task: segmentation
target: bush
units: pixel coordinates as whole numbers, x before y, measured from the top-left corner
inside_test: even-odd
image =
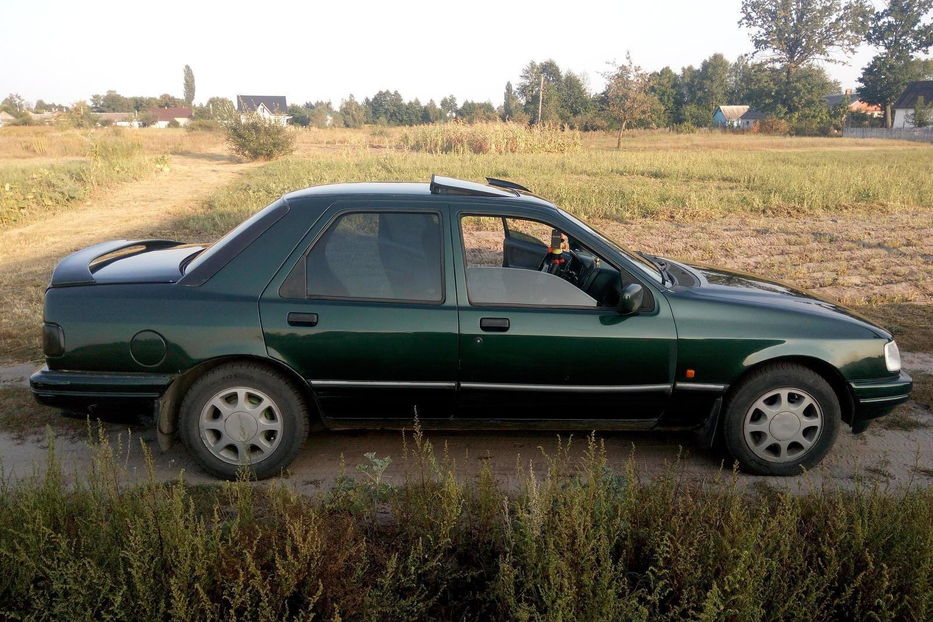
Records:
[[[790,123],[786,120],[771,116],[768,116],[761,120],[753,129],[753,132],[770,135],[790,135],[792,128]]]
[[[170,128],[180,128],[181,126],[179,122],[175,119],[173,118],[168,122],[167,127]]]
[[[818,486],[797,496],[764,487],[758,493],[742,491],[728,474],[703,484],[690,484],[676,466],[652,482],[642,482],[631,464],[624,474],[610,471],[598,440],[591,438],[580,461],[571,460],[568,444],[560,445],[536,474],[529,468],[516,471],[518,490],[503,491],[488,467],[469,485],[456,478],[452,461],[435,457],[430,443],[416,432],[396,461],[366,454],[355,478],[343,477],[329,493],[305,498],[282,484],[256,485],[246,481],[191,488],[182,482],[130,484],[120,465],[121,449],[99,444],[92,468],[72,478],[52,456],[43,475],[4,485],[0,499],[0,612],[2,619],[163,620],[340,620],[929,620],[932,612],[933,488],[890,490],[857,482],[852,492]],[[397,486],[385,483],[385,469],[405,482]]]
[[[213,119],[197,118],[189,121],[189,122],[185,127],[188,132],[223,132],[227,127],[221,122]]]
[[[250,160],[271,160],[289,154],[294,150],[295,135],[289,128],[254,116],[245,120],[239,119],[227,126],[227,141],[234,153]]]

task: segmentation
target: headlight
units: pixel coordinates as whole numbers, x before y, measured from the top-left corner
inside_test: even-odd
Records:
[[[889,372],[898,372],[901,368],[901,360],[898,346],[893,340],[884,345],[884,351],[886,367]]]

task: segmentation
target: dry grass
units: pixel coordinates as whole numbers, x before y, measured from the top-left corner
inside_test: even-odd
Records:
[[[417,126],[407,129],[401,134],[398,144],[401,148],[419,152],[466,154],[501,154],[560,153],[576,152],[581,148],[581,132],[552,125],[532,126],[499,122],[474,124],[450,123]]]

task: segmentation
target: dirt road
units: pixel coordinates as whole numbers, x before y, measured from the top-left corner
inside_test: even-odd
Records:
[[[925,407],[911,401],[892,416],[898,425],[874,425],[857,437],[844,428],[832,452],[818,469],[801,477],[769,478],[738,475],[738,486],[752,488],[767,486],[801,493],[827,485],[848,488],[864,482],[898,486],[926,486],[933,483],[933,414]],[[314,432],[287,475],[292,485],[305,494],[329,489],[341,475],[358,476],[354,466],[365,462],[365,452],[391,457],[395,463],[387,472],[388,481],[401,481],[406,440],[410,448],[412,440],[395,431],[349,432],[321,432]],[[469,479],[487,463],[499,481],[508,487],[518,481],[518,467],[546,468],[545,453],[553,455],[557,449],[558,435],[544,432],[465,432],[461,433],[427,433],[437,455],[450,457],[460,475]],[[691,435],[651,433],[605,433],[598,436],[605,444],[609,466],[614,472],[622,472],[633,459],[639,476],[649,479],[674,466],[686,480],[701,481],[729,475],[731,465],[717,453],[696,448]],[[104,425],[121,461],[135,479],[146,478],[146,464],[140,442],[153,454],[156,476],[164,481],[183,477],[191,483],[212,482],[178,443],[165,453],[159,451],[151,421],[139,420]],[[72,476],[91,468],[93,452],[86,443],[87,422],[60,419],[57,413],[33,404],[24,387],[31,365],[0,368],[0,391],[17,394],[0,407],[26,411],[55,425],[56,452]],[[16,480],[43,468],[48,446],[41,425],[33,425],[19,434],[0,433],[0,457],[5,475]],[[905,367],[913,373],[933,373],[933,356],[904,353]],[[585,446],[585,434],[577,434],[570,454],[580,456]]]

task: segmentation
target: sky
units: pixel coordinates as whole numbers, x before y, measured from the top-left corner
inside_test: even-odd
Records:
[[[0,98],[15,92],[27,99],[69,104],[112,89],[124,95],[182,95],[183,65],[190,64],[196,77],[196,103],[215,95],[233,99],[236,94],[286,95],[290,104],[330,99],[336,104],[352,93],[360,100],[382,89],[398,90],[405,99],[419,98],[424,103],[452,94],[459,100],[501,102],[505,81],[518,82],[522,67],[532,60],[554,59],[562,68],[583,74],[591,91],[600,90],[608,61],[623,61],[628,50],[637,64],[648,70],[698,64],[717,51],[731,60],[751,50],[748,33],[737,26],[741,0],[609,0],[474,2],[337,0],[326,2],[281,0],[242,2],[160,0],[154,3],[47,1],[0,0]],[[865,46],[844,65],[829,65],[828,72],[846,88],[855,88],[857,76],[875,52]]]

